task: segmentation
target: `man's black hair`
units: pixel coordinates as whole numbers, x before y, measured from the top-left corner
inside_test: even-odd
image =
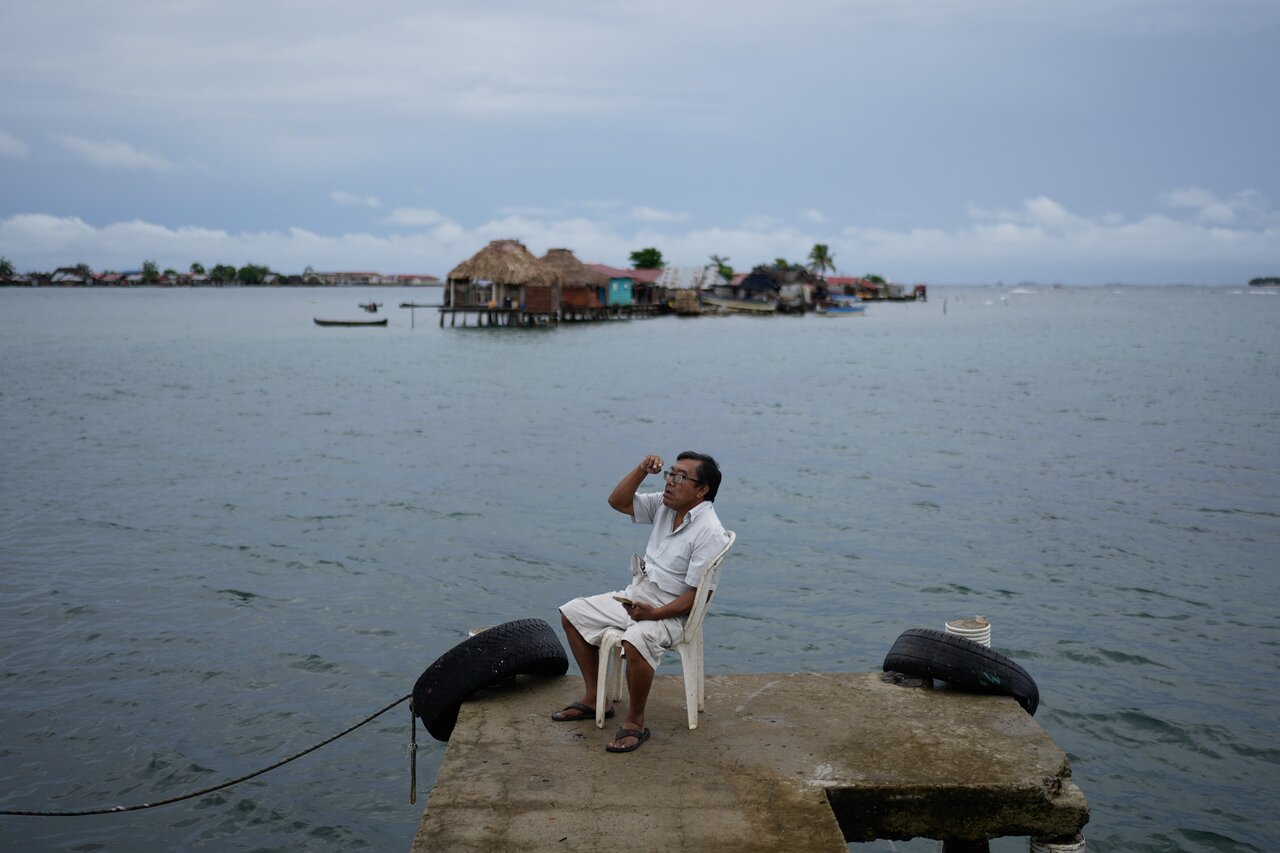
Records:
[[[691,459],[698,462],[698,469],[697,478],[700,482],[708,487],[708,491],[703,500],[714,502],[722,477],[720,469],[715,459],[709,455],[691,451],[686,451],[678,454],[677,461]]]

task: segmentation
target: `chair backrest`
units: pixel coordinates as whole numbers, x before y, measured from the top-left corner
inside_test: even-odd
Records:
[[[712,586],[717,583],[725,557],[737,538],[733,531],[725,530],[727,541],[721,550],[704,571],[698,586],[693,606],[685,621],[684,632],[686,637],[692,636],[700,629],[708,608]]]

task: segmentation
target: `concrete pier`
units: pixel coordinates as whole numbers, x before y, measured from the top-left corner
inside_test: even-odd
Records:
[[[846,851],[846,842],[919,837],[978,842],[997,836],[1071,836],[1089,820],[1087,800],[1072,780],[1067,756],[1014,700],[884,683],[881,673],[708,676],[706,709],[696,730],[687,729],[681,676],[658,676],[647,706],[651,740],[632,754],[609,754],[603,748],[624,716],[625,698],[603,731],[590,722],[556,723],[548,715],[577,697],[583,685],[575,673],[558,679],[519,679],[464,704],[412,845],[414,851],[597,851],[603,849],[658,849],[716,851]]]

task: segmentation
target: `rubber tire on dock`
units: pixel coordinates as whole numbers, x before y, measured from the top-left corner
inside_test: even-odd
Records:
[[[412,702],[413,711],[423,722],[431,736],[438,740],[447,741],[455,727],[461,703],[476,692],[518,674],[556,676],[567,673],[568,663],[564,649],[551,626],[542,619],[521,619],[497,625],[469,638],[443,654],[422,673],[414,686]]]
[[[912,676],[942,679],[958,689],[973,692],[1012,696],[1029,714],[1034,715],[1039,703],[1038,687],[1030,675],[1017,663],[979,643],[938,630],[917,628],[904,631],[894,643],[884,660],[883,671],[904,673]]]

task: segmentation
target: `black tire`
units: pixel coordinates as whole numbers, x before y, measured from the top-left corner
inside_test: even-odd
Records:
[[[541,619],[523,619],[500,624],[469,638],[443,654],[421,674],[413,689],[413,711],[423,722],[431,736],[438,740],[447,741],[455,727],[461,703],[476,692],[518,674],[556,676],[567,673],[568,662],[564,649],[551,626]]]
[[[1017,663],[979,643],[938,630],[917,628],[904,631],[894,643],[884,660],[883,671],[904,673],[912,676],[942,679],[958,689],[972,692],[1012,696],[1029,714],[1034,715],[1039,703],[1038,687],[1030,675]]]

